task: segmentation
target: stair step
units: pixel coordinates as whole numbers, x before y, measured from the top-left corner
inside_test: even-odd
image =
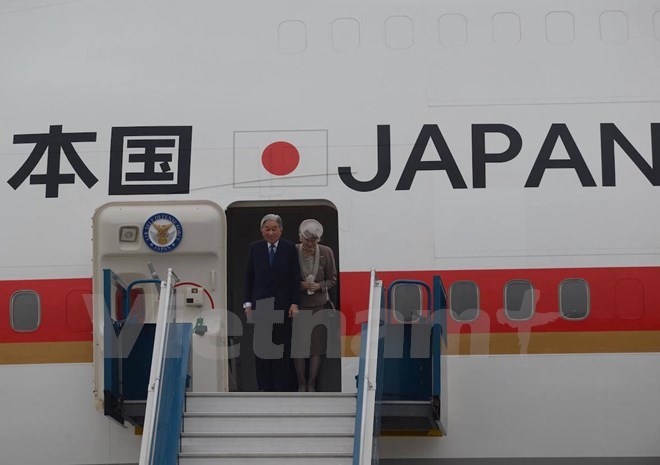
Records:
[[[313,414],[291,414],[287,415],[275,414],[256,414],[230,415],[207,413],[185,413],[183,420],[183,431],[189,433],[200,433],[204,432],[213,433],[266,433],[270,432],[297,433],[313,432],[320,433],[354,433],[355,414],[342,414],[332,413],[323,415]]]
[[[246,455],[257,453],[266,454],[286,454],[290,455],[323,454],[349,454],[353,452],[353,434],[306,434],[302,433],[291,435],[275,433],[265,434],[251,434],[191,433],[181,433],[181,452],[216,453]]]
[[[264,454],[253,453],[247,454],[225,454],[189,453],[179,453],[179,465],[217,465],[221,463],[224,465],[352,465],[353,461],[352,454],[340,454],[336,453],[328,454],[310,454],[304,455],[282,454],[276,454],[272,453]]]
[[[353,460],[354,428],[356,404],[356,395],[343,393],[187,393],[186,398],[186,409],[180,441],[179,465],[208,465],[220,463],[232,465],[351,465]]]
[[[275,414],[312,413],[322,415],[331,413],[348,414],[354,415],[356,408],[356,394],[336,393],[188,393],[186,397],[186,413],[216,413],[242,415],[249,414]]]

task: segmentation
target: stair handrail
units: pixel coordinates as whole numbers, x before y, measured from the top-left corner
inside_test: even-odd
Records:
[[[155,450],[156,427],[158,420],[161,389],[160,388],[167,345],[168,328],[169,324],[174,318],[173,308],[174,304],[174,287],[173,282],[174,276],[173,271],[169,267],[166,282],[161,283],[160,297],[157,318],[156,331],[154,339],[153,353],[147,394],[147,398],[140,455],[139,465],[150,465],[154,464]]]
[[[358,377],[358,386],[353,461],[353,465],[368,465],[372,463],[374,443],[374,424],[375,414],[378,366],[379,332],[381,321],[382,281],[378,280],[375,270],[371,270],[369,291],[370,289],[368,316],[366,327],[366,337],[362,337],[360,363]]]

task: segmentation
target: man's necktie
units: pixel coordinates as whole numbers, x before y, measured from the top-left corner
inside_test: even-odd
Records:
[[[270,244],[269,247],[269,262],[271,266],[272,266],[274,259],[276,248],[273,244]]]

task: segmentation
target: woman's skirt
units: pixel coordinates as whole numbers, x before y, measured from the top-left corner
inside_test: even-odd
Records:
[[[311,355],[322,355],[326,353],[327,345],[327,323],[326,312],[323,305],[318,307],[304,308],[300,309],[298,314],[293,320],[292,349],[291,358],[307,358]]]

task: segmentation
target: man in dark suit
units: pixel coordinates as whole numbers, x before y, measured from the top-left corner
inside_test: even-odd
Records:
[[[281,218],[277,215],[268,214],[261,220],[261,232],[263,239],[250,244],[245,280],[245,294],[244,305],[247,321],[255,321],[255,361],[258,387],[260,391],[289,391],[289,374],[292,319],[298,312],[300,285],[300,271],[297,251],[294,244],[281,238],[283,227]],[[272,334],[272,341],[257,341],[264,328],[268,328],[268,334]],[[274,349],[276,345],[279,350],[265,350],[262,348]]]

